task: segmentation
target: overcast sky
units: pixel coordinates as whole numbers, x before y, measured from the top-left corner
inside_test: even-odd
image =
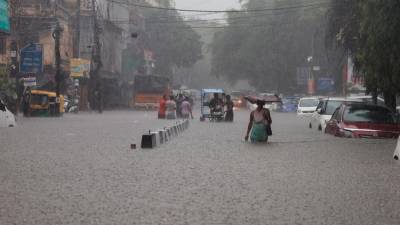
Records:
[[[238,2],[238,0],[175,0],[177,9],[178,8],[192,9],[211,10],[223,10],[235,8],[239,8],[240,6]]]
[[[237,0],[175,0],[176,6],[176,8],[185,9],[207,10],[227,10],[235,8],[235,9],[239,9],[240,5]],[[223,16],[223,14],[221,14],[217,15],[207,16],[207,18],[215,18]],[[195,13],[185,13],[185,15],[192,15]]]

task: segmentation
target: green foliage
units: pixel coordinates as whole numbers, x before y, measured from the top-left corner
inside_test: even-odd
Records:
[[[313,53],[312,49],[315,48],[314,57],[323,52],[321,38],[324,30],[318,27],[324,23],[323,16],[326,10],[316,7],[311,10],[299,8],[299,9],[269,11],[231,13],[228,16],[228,27],[216,33],[211,47],[213,56],[212,73],[216,76],[225,76],[233,83],[240,79],[248,79],[250,84],[257,88],[259,91],[274,90],[280,92],[291,92],[296,86],[296,68],[300,66],[306,66],[306,58]],[[248,0],[243,5],[243,9],[256,9],[300,5],[302,1],[278,0]],[[323,57],[319,56],[320,61],[313,62],[320,65],[323,64]]]
[[[344,48],[350,50],[355,59],[356,67],[365,78],[367,89],[369,92],[377,94],[381,93],[385,97],[385,101],[388,106],[394,109],[396,105],[395,99],[395,95],[399,93],[400,87],[400,2],[396,0],[363,0],[351,1],[341,0],[336,2],[337,6],[334,7],[330,16],[330,38],[338,41],[339,46]],[[345,7],[341,4],[351,4],[351,7]]]
[[[1,76],[4,74],[0,74],[0,93],[6,94],[8,96],[14,96],[15,94],[15,82],[6,76]]]
[[[144,17],[145,17],[146,31],[143,37],[139,39],[140,44],[154,52],[156,62],[155,73],[162,75],[170,76],[174,67],[180,68],[183,67],[189,67],[196,63],[200,59],[202,58],[202,43],[200,40],[200,35],[195,32],[190,26],[185,23],[180,15],[175,11],[162,11],[149,9],[143,11]]]

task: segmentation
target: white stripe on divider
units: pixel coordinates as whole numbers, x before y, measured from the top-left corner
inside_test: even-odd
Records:
[[[397,144],[395,149],[394,154],[393,156],[395,160],[399,160],[400,156],[400,135],[398,138]]]

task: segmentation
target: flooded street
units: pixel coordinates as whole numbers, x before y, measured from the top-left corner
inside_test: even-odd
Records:
[[[141,135],[155,129],[170,125],[173,121],[155,120],[156,112],[116,111],[106,112],[100,115],[85,113],[74,115],[66,115],[62,118],[18,118],[18,128],[0,129],[0,224],[198,224],[253,224],[400,224],[400,181],[399,164],[391,158],[396,144],[394,140],[341,139],[307,128],[307,119],[298,119],[295,114],[272,113],[273,134],[268,144],[250,144],[243,141],[248,121],[249,110],[235,111],[235,123],[221,123],[199,122],[198,110],[188,129],[170,142],[151,150],[139,148]],[[138,149],[132,151],[129,144],[137,144]]]

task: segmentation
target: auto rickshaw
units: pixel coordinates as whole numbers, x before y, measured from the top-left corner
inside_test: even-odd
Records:
[[[223,104],[218,107],[216,108],[218,109],[211,109],[210,106],[210,102],[213,97],[214,94],[218,94],[219,98],[222,103],[224,97],[223,96],[225,93],[223,89],[202,89],[201,92],[201,112],[200,121],[205,121],[206,117],[207,118],[211,121],[222,121],[224,117],[224,113]]]
[[[56,104],[56,94],[57,93],[48,91],[42,90],[31,90],[30,93],[30,99],[29,104],[30,116],[45,116],[43,117],[51,116],[55,116],[57,115]],[[61,115],[65,112],[64,107],[64,96],[60,94],[59,103],[59,111]]]

